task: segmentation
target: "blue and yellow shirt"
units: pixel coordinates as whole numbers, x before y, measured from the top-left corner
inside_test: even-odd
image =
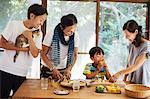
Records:
[[[90,74],[95,71],[97,70],[97,66],[93,66],[95,65],[92,63],[88,63],[85,67],[83,74],[85,75]],[[104,67],[103,66],[99,72],[100,73],[96,75],[95,78],[100,78],[104,79],[104,76],[106,76],[106,71]]]

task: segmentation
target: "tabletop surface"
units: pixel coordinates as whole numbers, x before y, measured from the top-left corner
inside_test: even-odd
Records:
[[[57,95],[53,93],[54,89],[54,87],[52,87],[51,83],[49,80],[49,85],[47,90],[42,90],[40,86],[40,80],[26,80],[19,88],[13,97],[13,99],[18,98],[54,98],[52,99],[57,98],[72,98],[76,99],[78,98],[82,99],[80,98],[91,99],[96,99],[100,98],[111,99],[111,98],[116,99],[131,99],[131,98],[125,95],[125,91],[123,87],[121,90],[121,94],[117,94],[103,93],[96,93],[95,90],[95,86],[88,87],[84,87],[80,88],[79,92],[74,92],[73,93],[72,88],[68,88],[62,87],[65,89],[67,89],[71,92],[67,95]],[[150,99],[149,97],[148,99]]]

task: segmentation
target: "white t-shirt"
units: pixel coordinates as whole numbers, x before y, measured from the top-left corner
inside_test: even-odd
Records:
[[[28,55],[28,52],[19,51],[19,54],[16,59],[16,62],[13,62],[14,56],[16,53],[16,51],[14,50],[6,50],[5,48],[3,54],[2,52],[2,57],[0,61],[0,70],[5,71],[5,72],[20,76],[25,76],[27,75],[27,71],[30,65],[31,67],[32,63],[33,57],[30,52]],[[26,30],[30,30],[28,29],[24,26],[23,21],[12,21],[8,23],[6,27],[2,33],[2,36],[9,42],[15,44],[16,38]],[[42,49],[42,37],[43,35],[41,31],[40,34],[34,41],[36,45],[36,46],[38,49]]]
[[[63,69],[66,68],[67,61],[68,47],[68,46],[63,45],[59,40],[60,48],[60,64],[55,68],[59,69]],[[51,46],[52,41],[54,33],[55,32],[50,32],[46,33],[46,34],[43,41],[43,45],[45,45],[49,47]],[[79,38],[78,33],[75,33],[74,41],[74,45],[75,47],[79,47]],[[69,36],[66,36],[64,37],[67,42],[69,40]],[[43,61],[42,60],[42,65],[47,66]],[[48,58],[50,58],[49,55]]]

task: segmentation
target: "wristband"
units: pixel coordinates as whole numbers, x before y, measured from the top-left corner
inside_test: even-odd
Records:
[[[121,77],[123,75],[121,71],[120,70],[119,74]]]
[[[50,66],[50,71],[52,71],[56,68],[53,66],[51,68]]]

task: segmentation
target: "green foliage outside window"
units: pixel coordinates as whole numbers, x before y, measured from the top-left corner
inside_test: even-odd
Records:
[[[1,0],[0,3],[0,25],[1,23],[0,28],[0,33],[2,32],[9,20],[14,19],[19,20],[17,19],[22,19],[26,18],[27,13],[26,15],[28,5],[27,0]]]
[[[110,67],[112,72],[115,72],[120,69],[124,68],[127,62],[127,57],[128,53],[127,48],[127,43],[125,38],[124,37],[122,29],[123,24],[128,20],[129,20],[133,19],[137,21],[139,25],[142,25],[143,29],[143,33],[144,35],[146,24],[146,9],[145,4],[126,3],[119,3],[101,2],[100,5],[100,23],[99,42],[99,46],[103,48],[105,52],[105,56]]]

